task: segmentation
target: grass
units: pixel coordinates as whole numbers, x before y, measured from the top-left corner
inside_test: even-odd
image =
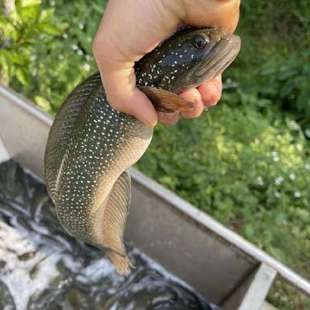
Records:
[[[238,32],[242,36],[243,48],[237,62],[224,74],[225,90],[222,101],[218,106],[197,120],[180,122],[177,126],[167,129],[160,125],[156,130],[152,145],[137,166],[142,171],[220,221],[306,277],[310,279],[310,158],[310,91],[309,87],[310,73],[309,61],[310,51],[310,8],[306,0],[295,1],[281,0],[274,2],[263,0],[243,1]],[[0,22],[9,40],[0,41],[0,66],[3,82],[30,97],[42,108],[52,114],[56,112],[65,97],[76,84],[96,69],[89,47],[106,2],[98,0],[86,4],[82,1],[46,1],[39,8],[37,21],[27,19],[27,8],[20,8],[14,32],[8,25],[8,20],[2,16]],[[310,301],[281,282],[277,282],[268,300],[281,309],[310,309]],[[33,1],[32,12],[38,1]]]

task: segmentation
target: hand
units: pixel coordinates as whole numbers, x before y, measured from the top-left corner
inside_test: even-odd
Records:
[[[185,24],[195,26],[215,26],[225,28],[229,33],[234,31],[238,21],[240,0],[118,0],[109,1],[93,44],[93,51],[101,76],[108,100],[115,109],[132,115],[151,127],[155,126],[158,120],[157,114],[148,98],[137,88],[134,70],[134,63],[156,47],[159,43],[170,36],[180,25]],[[202,112],[204,107],[214,106],[219,100],[222,92],[221,76],[203,83],[199,87],[186,90],[181,96],[187,100],[194,103],[194,108],[192,112],[182,116],[190,118],[198,117]],[[161,121],[168,124],[175,120],[161,119]]]

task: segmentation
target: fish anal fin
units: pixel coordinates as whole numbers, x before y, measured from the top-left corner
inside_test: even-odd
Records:
[[[69,144],[72,138],[76,122],[78,120],[81,110],[86,103],[93,95],[96,89],[101,86],[101,81],[99,73],[96,73],[78,85],[75,89],[66,99],[64,103],[60,108],[51,127],[46,148],[44,161],[45,179],[49,193],[52,197],[54,199],[57,192],[56,187],[56,182],[60,167],[67,150]]]
[[[127,172],[123,172],[114,184],[110,194],[105,201],[96,211],[94,215],[95,219],[94,224],[94,232],[96,240],[96,243],[104,249],[108,249],[106,252],[107,256],[120,274],[129,274],[131,264],[128,257],[127,258],[126,250],[123,239],[130,201],[131,185],[130,177]]]

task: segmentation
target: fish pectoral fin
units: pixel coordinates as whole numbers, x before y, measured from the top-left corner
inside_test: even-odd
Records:
[[[176,112],[191,112],[194,108],[194,104],[183,99],[183,98],[176,94],[166,90],[158,88],[146,86],[138,86],[139,89],[144,92],[151,101],[156,111],[159,112],[171,113]]]
[[[107,256],[116,268],[121,274],[129,274],[131,264],[126,254],[126,249],[123,241],[123,237],[128,213],[131,195],[131,184],[130,177],[127,172],[123,172],[114,184],[109,196],[102,206],[96,210],[95,219],[95,233],[97,242],[106,252]]]

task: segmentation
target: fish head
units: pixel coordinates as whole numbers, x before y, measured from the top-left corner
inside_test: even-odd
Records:
[[[159,88],[176,93],[183,91],[191,87],[196,87],[206,80],[212,79],[221,73],[231,64],[238,54],[241,46],[241,40],[237,35],[229,34],[218,28],[190,28],[178,32],[165,41],[150,53],[144,56],[135,66],[138,85]]]

